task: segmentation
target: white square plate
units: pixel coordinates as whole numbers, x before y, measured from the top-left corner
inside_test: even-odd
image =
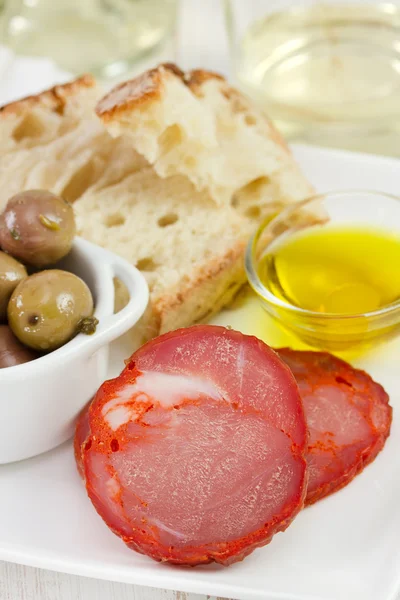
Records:
[[[105,526],[92,508],[75,468],[71,443],[40,457],[19,463],[0,467],[0,559],[74,574],[157,587],[249,600],[394,600],[400,588],[400,341],[395,341],[371,355],[355,361],[386,387],[394,409],[392,433],[383,451],[373,463],[345,489],[303,511],[285,533],[277,535],[269,546],[256,551],[241,563],[225,568],[214,565],[192,569],[161,565],[129,550]],[[305,172],[319,190],[354,187],[375,189],[400,194],[400,162],[395,160],[298,146],[294,151]],[[259,328],[266,318],[256,302],[251,301],[246,306],[221,313],[213,322],[232,325],[246,332],[261,335]],[[121,358],[130,351],[120,342],[113,350],[112,376],[122,368]],[[266,337],[271,344],[285,343],[273,327]]]

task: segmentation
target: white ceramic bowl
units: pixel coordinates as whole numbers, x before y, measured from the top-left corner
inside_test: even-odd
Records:
[[[65,345],[53,352],[28,363],[0,370],[0,402],[2,406],[0,424],[0,464],[28,458],[52,449],[72,436],[76,419],[80,411],[90,399],[107,376],[108,356],[108,344],[131,328],[143,314],[148,301],[148,289],[146,281],[139,271],[126,261],[111,253],[80,238],[76,238],[71,253],[56,266],[69,271],[81,277],[88,285],[93,295],[95,306],[95,315],[100,321],[94,334],[90,336],[80,334]],[[114,304],[114,277],[118,278],[127,286],[130,296],[129,303],[118,314],[113,314]]]

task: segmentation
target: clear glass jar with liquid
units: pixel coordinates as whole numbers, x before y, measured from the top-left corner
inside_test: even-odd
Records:
[[[134,63],[164,43],[172,34],[175,23],[178,0],[0,0],[0,40],[18,54],[52,58],[58,66],[64,70],[75,74],[89,72],[104,78],[117,77],[132,67]]]
[[[375,2],[368,0],[315,1],[311,0],[224,0],[233,63],[239,84],[264,107],[287,137],[319,144],[389,154],[400,155],[400,5],[395,2]]]

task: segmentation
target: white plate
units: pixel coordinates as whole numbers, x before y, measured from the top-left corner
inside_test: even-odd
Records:
[[[400,397],[399,375],[400,342],[393,342],[370,356],[356,361],[386,387],[394,407],[392,434],[384,450],[372,464],[344,490],[303,511],[285,533],[277,535],[269,546],[255,552],[243,562],[227,568],[212,566],[193,569],[172,567],[156,563],[127,549],[122,542],[107,529],[93,509],[76,472],[70,443],[46,455],[20,463],[0,467],[0,559],[69,573],[143,585],[249,600],[394,600],[400,589]],[[295,154],[306,172],[319,190],[348,187],[372,188],[400,194],[400,163],[395,160],[298,147]],[[223,312],[214,321],[239,327],[246,332],[264,334],[272,344],[283,342],[277,329],[258,330],[265,317],[257,303],[251,303],[247,307]],[[121,358],[130,351],[122,341],[113,350],[112,376],[121,369]]]

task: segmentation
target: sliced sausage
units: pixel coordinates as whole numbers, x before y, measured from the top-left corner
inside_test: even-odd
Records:
[[[306,504],[311,504],[345,486],[368,464],[373,461],[382,448],[390,432],[392,412],[388,396],[382,386],[377,383],[366,373],[353,367],[344,361],[328,353],[307,351],[295,351],[288,348],[277,349],[279,355],[291,369],[297,381],[303,401],[307,424],[310,434],[307,459],[309,476]]]
[[[221,327],[201,325],[166,334],[146,344],[133,355],[120,376],[103,384],[78,426],[75,444],[78,464],[84,475],[88,494],[98,512],[108,525],[128,546],[157,560],[189,565],[213,562],[228,564],[240,560],[257,547],[267,544],[275,533],[284,530],[303,506],[306,488],[306,425],[298,388],[290,371],[272,350],[258,339]]]

